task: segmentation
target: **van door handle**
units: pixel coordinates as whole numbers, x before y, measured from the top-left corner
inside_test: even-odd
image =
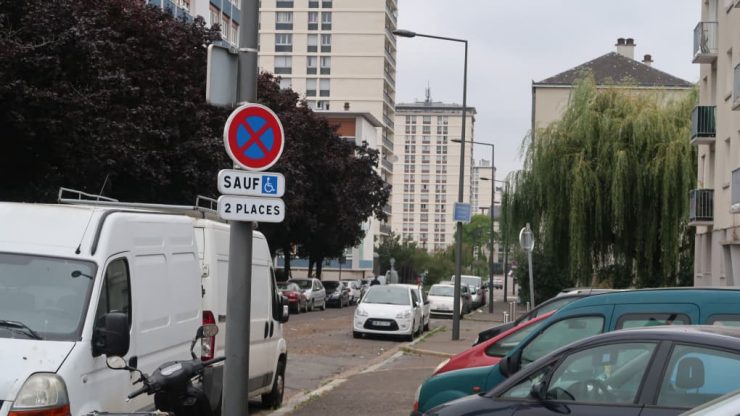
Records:
[[[270,329],[269,334],[271,339],[273,336],[274,326],[274,322],[272,321],[270,321]]]
[[[264,335],[265,340],[267,338],[268,338],[269,325],[268,322],[265,322]]]

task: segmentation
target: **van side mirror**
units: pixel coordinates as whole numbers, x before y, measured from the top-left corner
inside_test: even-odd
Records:
[[[288,301],[287,297],[283,296],[281,296],[281,316],[280,314],[281,319],[279,321],[282,323],[288,322],[290,314],[289,313],[289,308]]]
[[[105,355],[112,356],[125,356],[129,350],[130,340],[130,336],[128,318],[127,314],[120,312],[110,312],[99,318],[93,331],[92,348],[93,346],[93,356]]]

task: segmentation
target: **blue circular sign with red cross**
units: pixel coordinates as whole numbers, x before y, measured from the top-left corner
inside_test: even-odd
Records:
[[[250,103],[240,106],[232,112],[227,121],[224,130],[224,142],[227,153],[235,163],[250,171],[263,171],[275,164],[281,155],[284,147],[284,134],[281,122],[272,110],[263,105]]]

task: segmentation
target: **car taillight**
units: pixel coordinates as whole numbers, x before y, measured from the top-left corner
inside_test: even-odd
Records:
[[[215,346],[216,336],[206,337],[202,338],[201,343],[201,360],[204,361],[210,360],[214,358],[215,350]],[[203,312],[203,325],[210,324],[216,324],[216,321],[214,315],[211,311],[205,310]]]

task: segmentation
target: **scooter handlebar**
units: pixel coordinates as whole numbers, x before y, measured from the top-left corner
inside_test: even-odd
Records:
[[[224,356],[220,357],[219,357],[203,362],[203,366],[206,367],[223,361],[227,358]]]
[[[148,391],[150,386],[146,385],[128,394],[128,399],[132,399]]]

